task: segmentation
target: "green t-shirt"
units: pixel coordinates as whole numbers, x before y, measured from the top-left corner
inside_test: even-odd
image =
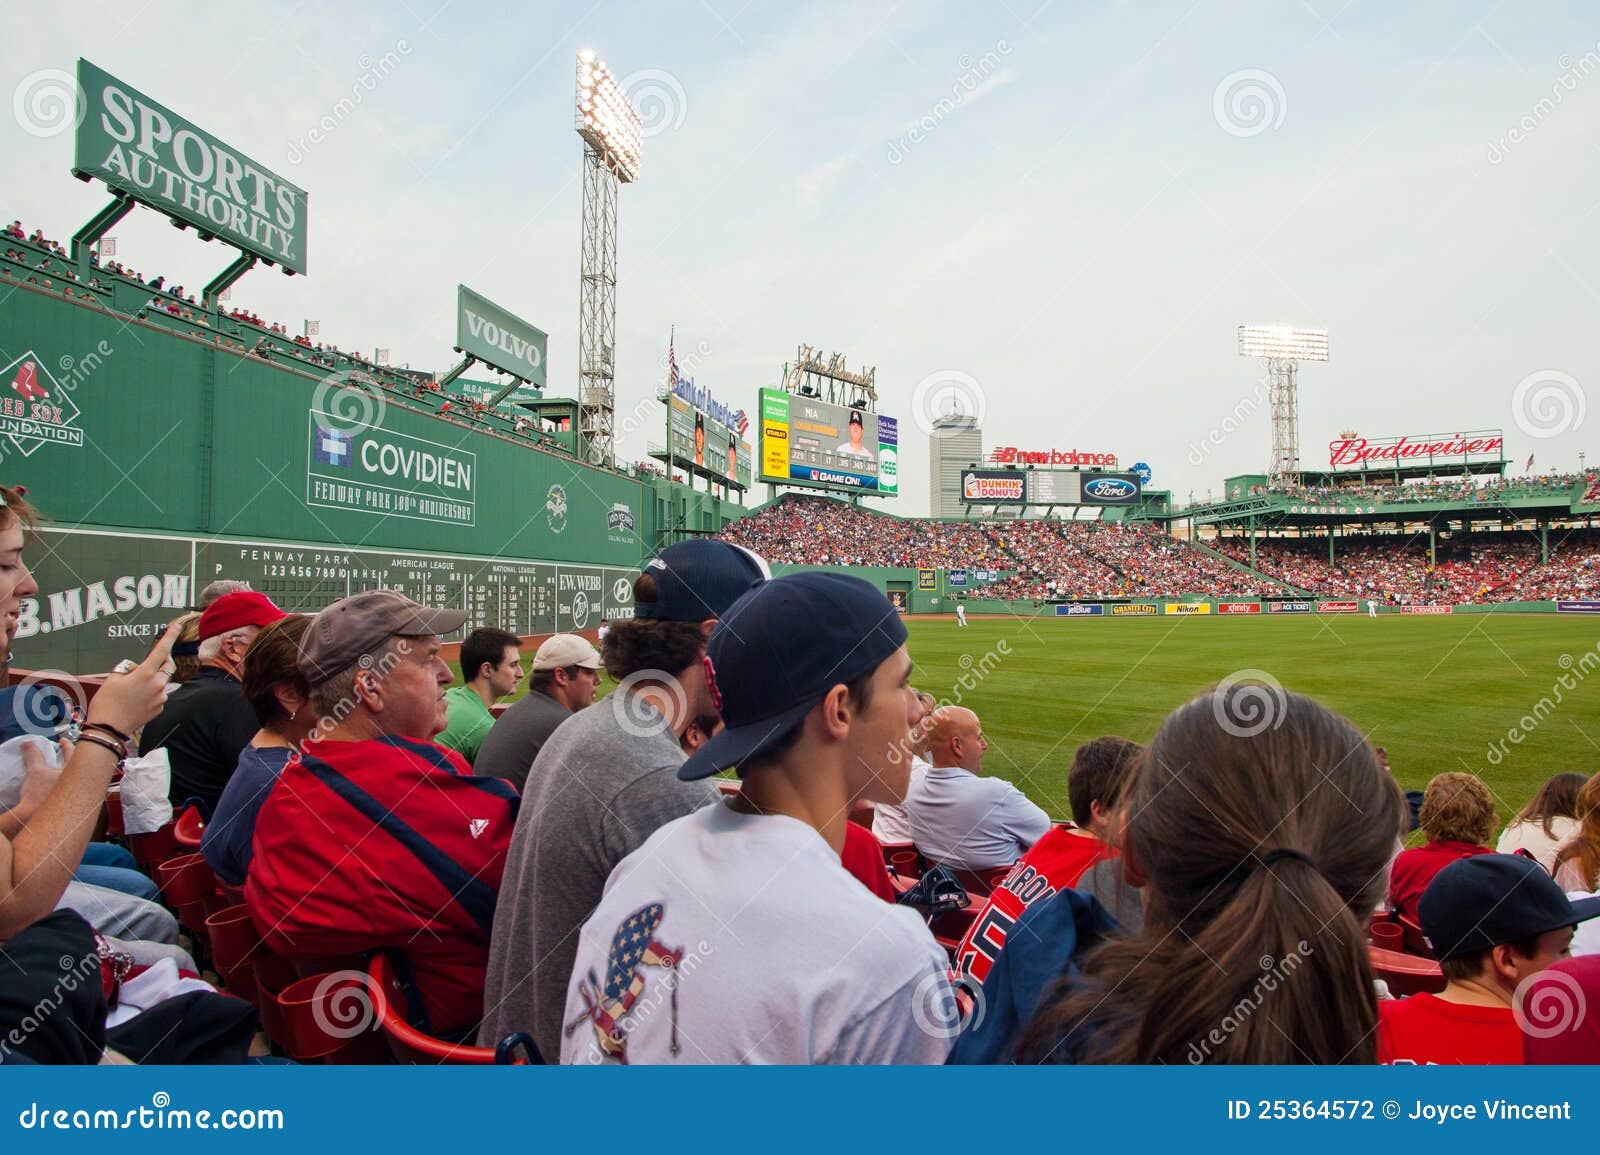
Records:
[[[476,691],[468,685],[453,686],[445,692],[447,711],[447,727],[434,740],[440,744],[456,750],[470,763],[474,761],[482,740],[493,724],[494,718]]]

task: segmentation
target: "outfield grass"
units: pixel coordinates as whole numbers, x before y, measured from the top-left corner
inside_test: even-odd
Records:
[[[1288,615],[1258,618],[1166,617],[1147,620],[975,618],[966,630],[943,620],[909,622],[917,684],[943,699],[957,697],[980,713],[990,744],[985,770],[1014,781],[1052,815],[1067,814],[1065,778],[1076,745],[1108,732],[1148,742],[1166,713],[1209,685],[1245,670],[1263,671],[1289,690],[1313,697],[1343,714],[1389,753],[1392,769],[1404,787],[1422,787],[1435,772],[1464,769],[1482,776],[1499,799],[1502,821],[1523,805],[1550,775],[1567,769],[1593,773],[1600,765],[1600,653],[1590,657],[1587,674],[1579,661],[1600,643],[1600,620],[1551,615],[1502,615],[1342,617]],[[1521,721],[1544,698],[1543,716],[1524,732]],[[1489,759],[1491,742],[1505,748],[1497,764]],[[1524,737],[1520,744],[1506,740],[1513,726]]]
[[[1600,619],[1533,614],[1438,616],[1283,616],[1239,618],[1082,619],[975,617],[965,630],[952,619],[908,621],[916,684],[942,700],[958,701],[978,711],[990,744],[985,771],[1012,780],[1054,817],[1068,814],[1065,780],[1075,746],[1098,735],[1113,733],[1148,742],[1167,713],[1209,685],[1245,670],[1261,671],[1292,691],[1310,695],[1350,718],[1375,744],[1387,747],[1394,773],[1404,786],[1420,788],[1440,770],[1467,770],[1481,775],[1499,799],[1502,822],[1525,803],[1547,777],[1563,770],[1600,770]],[[1491,743],[1506,750],[1490,761]],[[1514,726],[1522,742],[1507,740]]]

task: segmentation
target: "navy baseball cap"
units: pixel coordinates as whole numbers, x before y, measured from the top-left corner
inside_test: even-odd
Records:
[[[636,600],[635,616],[642,619],[699,622],[720,617],[750,588],[770,577],[770,570],[758,556],[745,549],[717,539],[698,538],[671,545],[646,564],[643,572],[655,578],[656,600],[649,602]]]
[[[708,641],[705,661],[707,682],[726,727],[679,767],[679,779],[701,779],[742,764],[778,744],[833,687],[872,672],[906,642],[907,632],[897,610],[880,591],[865,580],[837,573],[806,571],[771,580],[749,591],[723,615]]]
[[[1482,854],[1459,860],[1441,870],[1424,892],[1419,904],[1419,921],[1438,959],[1445,960],[1477,953],[1499,945],[1531,938],[1600,916],[1600,896],[1571,901],[1538,862],[1518,855]]]

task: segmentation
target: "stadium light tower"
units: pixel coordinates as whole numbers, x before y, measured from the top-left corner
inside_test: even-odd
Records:
[[[1237,332],[1239,356],[1265,360],[1270,380],[1270,403],[1272,414],[1272,447],[1269,468],[1269,487],[1282,489],[1298,484],[1300,469],[1297,376],[1298,363],[1303,360],[1326,362],[1328,358],[1328,331],[1282,325],[1262,326],[1238,325]]]
[[[577,56],[576,75],[575,128],[584,142],[579,355],[579,415],[583,460],[608,466],[614,463],[616,276],[617,203],[619,186],[637,179],[642,147],[642,122],[606,65],[588,50]]]

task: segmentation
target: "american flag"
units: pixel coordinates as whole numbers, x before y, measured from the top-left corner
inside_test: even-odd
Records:
[[[652,903],[638,909],[621,924],[611,943],[604,983],[596,983],[593,971],[578,987],[586,1012],[566,1028],[568,1033],[586,1019],[592,1022],[602,1053],[627,1063],[627,1042],[623,1020],[645,989],[644,966],[656,966],[670,972],[682,960],[682,952],[665,946],[655,939],[655,932],[664,918],[664,904]],[[674,979],[671,991],[671,1053],[677,1054],[677,992]]]

